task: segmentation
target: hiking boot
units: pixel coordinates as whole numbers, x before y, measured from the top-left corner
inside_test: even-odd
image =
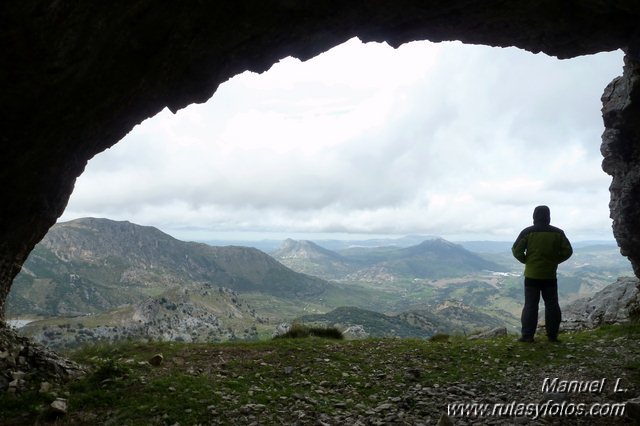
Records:
[[[554,343],[559,343],[561,342],[558,338],[557,336],[548,336],[548,341]]]
[[[530,343],[534,343],[534,338],[532,337],[523,336],[518,339],[518,342]]]

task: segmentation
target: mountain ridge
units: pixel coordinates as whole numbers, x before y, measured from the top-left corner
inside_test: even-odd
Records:
[[[290,298],[320,295],[333,285],[321,279],[291,270],[265,253],[253,248],[243,247],[212,247],[202,243],[182,242],[153,227],[96,218],[84,218],[54,225],[26,262],[22,272],[17,276],[9,300],[9,306],[23,305],[43,314],[80,314],[112,308],[123,302],[141,300],[154,288],[168,288],[196,283],[220,286],[239,291],[257,291],[278,296],[285,295]],[[45,293],[40,303],[28,303],[26,293],[37,288]],[[112,297],[116,302],[110,304],[105,301]],[[81,309],[73,309],[73,302]]]
[[[447,276],[459,276],[484,270],[502,271],[503,267],[472,252],[459,245],[440,238],[427,239],[417,245],[406,247],[389,246],[373,248],[355,247],[335,252],[309,241],[286,240],[277,251],[271,253],[275,258],[292,269],[307,273],[312,273],[322,278],[335,280],[385,277],[384,279],[404,278],[415,279],[432,279]]]

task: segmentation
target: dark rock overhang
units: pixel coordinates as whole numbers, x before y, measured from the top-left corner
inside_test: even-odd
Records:
[[[64,1],[3,2],[0,6],[0,43],[2,50],[0,113],[2,120],[0,170],[2,204],[0,208],[0,308],[25,257],[64,211],[75,181],[91,157],[118,142],[132,127],[167,107],[174,112],[192,103],[207,101],[221,83],[246,70],[261,72],[285,56],[308,59],[355,36],[365,41],[385,41],[394,47],[413,40],[459,40],[466,43],[516,47],[564,58],[623,48],[628,54],[624,77],[610,91],[605,124],[609,116],[605,170],[614,177],[611,206],[616,238],[640,275],[640,219],[634,218],[640,196],[638,132],[630,117],[637,117],[638,69],[640,3],[635,0],[364,0],[180,1],[160,2],[141,0],[100,2]]]

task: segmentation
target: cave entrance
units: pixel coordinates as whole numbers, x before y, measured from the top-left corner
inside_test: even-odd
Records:
[[[116,146],[92,160],[78,182],[62,221],[85,216],[98,216],[156,226],[179,238],[203,241],[252,238],[343,234],[372,235],[427,234],[448,238],[509,240],[528,223],[533,205],[550,204],[555,220],[573,239],[612,240],[608,207],[610,178],[600,170],[601,157],[598,150],[603,129],[599,98],[603,87],[621,71],[622,53],[618,51],[562,60],[513,48],[504,49],[451,43],[412,42],[394,50],[389,45],[351,40],[306,62],[287,58],[262,75],[244,73],[223,84],[207,103],[190,106],[174,115],[166,110],[137,127]]]
[[[600,170],[599,142],[602,131],[599,96],[611,76],[620,73],[621,51],[562,61],[513,48],[503,49],[454,43],[412,42],[394,50],[385,44],[365,43],[353,39],[304,63],[288,57],[261,75],[244,73],[223,84],[208,102],[189,106],[175,115],[166,110],[141,124],[115,146],[93,159],[79,179],[62,221],[91,216],[155,226],[180,239],[208,242],[259,239],[362,237],[438,236],[457,241],[488,240],[512,241],[519,230],[529,224],[533,205],[551,204],[554,222],[565,228],[571,240],[612,240],[607,206],[609,177]]]

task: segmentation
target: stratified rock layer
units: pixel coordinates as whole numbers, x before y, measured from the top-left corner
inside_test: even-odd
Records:
[[[59,384],[85,373],[84,368],[64,358],[27,338],[19,336],[15,331],[5,325],[0,324],[0,393],[5,392],[20,393],[28,390],[49,389],[52,384]]]
[[[590,329],[609,324],[621,324],[640,319],[640,292],[638,288],[640,282],[637,278],[623,277],[590,297],[577,300],[563,308],[563,321],[561,326],[563,330],[573,330]]]
[[[628,47],[639,29],[640,3],[635,0],[488,0],[482,1],[460,0],[436,1],[412,0],[253,0],[194,2],[158,2],[147,0],[119,2],[35,1],[0,3],[0,38],[2,65],[0,69],[0,116],[3,122],[0,143],[0,312],[12,281],[31,250],[63,212],[76,180],[91,157],[116,143],[137,124],[167,107],[174,112],[190,104],[207,100],[222,82],[246,70],[261,72],[288,54],[305,60],[355,36],[365,41],[386,41],[393,46],[415,40],[459,40],[468,43],[518,47],[563,58]],[[638,255],[637,220],[630,217],[631,206],[637,203],[639,182],[617,165],[610,168],[614,176],[612,211],[618,240],[638,272]],[[637,148],[617,164],[625,167],[638,164]],[[635,109],[623,109],[617,130],[625,128]],[[621,140],[623,146],[638,145],[635,138]],[[626,152],[627,148],[612,148],[612,152]],[[638,74],[631,69],[625,79]]]

